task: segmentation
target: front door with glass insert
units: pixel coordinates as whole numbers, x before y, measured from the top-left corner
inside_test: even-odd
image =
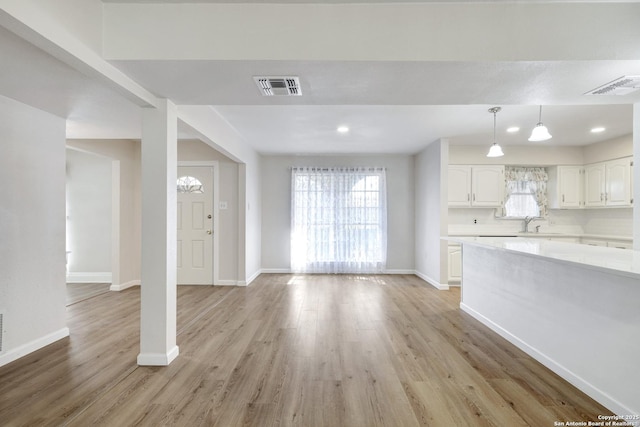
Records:
[[[177,224],[177,284],[202,284],[209,285],[213,284],[213,171],[212,167],[204,167],[199,166],[195,167],[178,167]]]

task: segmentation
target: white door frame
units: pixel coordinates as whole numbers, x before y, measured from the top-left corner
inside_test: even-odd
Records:
[[[213,222],[213,285],[219,285],[219,239],[218,235],[219,225],[219,161],[178,161],[178,167],[211,167],[213,172],[213,204],[212,208]]]
[[[112,171],[112,196],[111,225],[112,229],[111,238],[111,283],[110,290],[114,290],[119,289],[121,285],[120,270],[120,247],[121,207],[120,199],[121,195],[121,175],[120,160],[111,159]]]

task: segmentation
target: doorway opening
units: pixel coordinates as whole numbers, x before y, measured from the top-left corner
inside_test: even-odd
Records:
[[[119,274],[119,203],[120,185],[119,162],[110,158],[67,146],[66,153],[66,239],[67,305],[71,304],[108,291],[111,284],[118,280]]]

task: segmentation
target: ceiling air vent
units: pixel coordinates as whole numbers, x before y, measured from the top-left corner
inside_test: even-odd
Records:
[[[263,96],[301,96],[301,89],[298,77],[254,77],[254,80]]]
[[[640,76],[623,76],[584,94],[586,95],[626,95],[635,91],[640,90]]]

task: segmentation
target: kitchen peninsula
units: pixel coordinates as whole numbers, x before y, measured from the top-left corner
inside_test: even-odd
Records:
[[[462,244],[462,277],[461,308],[571,383],[618,414],[640,414],[640,371],[638,363],[640,352],[640,252],[636,251],[520,237],[449,237],[448,240]]]

